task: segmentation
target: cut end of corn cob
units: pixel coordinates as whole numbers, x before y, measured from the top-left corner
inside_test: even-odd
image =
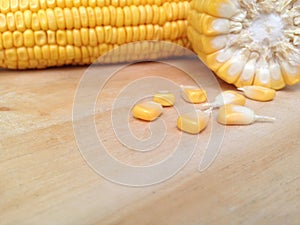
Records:
[[[300,5],[300,1],[294,1],[280,0],[276,1],[270,0],[254,1],[242,0],[238,1],[234,0],[193,0],[191,4],[191,11],[188,20],[189,24],[188,31],[188,36],[193,48],[198,54],[201,59],[222,79],[239,87],[253,85],[262,86],[274,89],[280,89],[286,85],[293,85],[300,81],[300,13],[299,9]]]
[[[162,114],[163,110],[161,104],[151,101],[147,101],[149,102],[144,102],[136,104],[133,108],[132,111],[133,116],[138,119],[140,119],[146,121],[152,121],[156,119]]]

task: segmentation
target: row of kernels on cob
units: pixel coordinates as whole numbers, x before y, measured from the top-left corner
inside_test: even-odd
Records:
[[[39,30],[45,30],[71,29],[75,28],[75,29],[109,25],[118,27],[129,26],[135,26],[145,24],[157,24],[162,26],[167,22],[186,19],[189,7],[189,1],[183,1],[185,2],[174,3],[165,3],[161,6],[153,5],[126,6],[122,8],[113,6],[97,7],[94,8],[81,6],[77,8],[76,7],[68,8],[61,8],[57,7],[53,9],[50,8],[38,10],[36,13],[30,10],[4,13],[0,13],[0,32],[9,31],[25,31],[26,29]]]
[[[8,1],[4,0],[0,2],[0,12],[3,13],[20,11],[31,10],[32,12],[36,12],[40,9],[45,9],[58,7],[63,8],[68,8],[84,6],[85,7],[102,7],[107,6],[122,7],[134,5],[136,6],[143,5],[157,5],[159,6],[165,3],[174,3],[182,2],[182,0],[29,0],[31,1],[25,0],[12,0]]]
[[[147,60],[161,58],[165,58],[169,56],[178,56],[182,55],[182,50],[175,45],[170,45],[170,49],[165,49],[161,52],[161,46],[156,44],[155,42],[138,42],[131,45],[125,45],[120,48],[116,48],[120,45],[114,44],[100,44],[96,46],[78,46],[68,45],[64,46],[48,45],[29,47],[23,47],[0,50],[0,67],[13,69],[40,68],[44,68],[53,66],[72,65],[79,65],[90,64],[94,62],[103,63],[108,63],[127,62],[146,59]],[[183,46],[188,46],[188,39],[179,39],[172,41],[176,44]],[[117,49],[115,53],[103,55],[113,49]]]
[[[46,31],[41,30],[35,31],[28,29],[23,32],[17,31],[12,32],[10,31],[6,31],[0,34],[0,50],[21,47],[30,47],[47,45],[57,45],[61,46],[72,45],[80,47],[81,46],[96,46],[103,43],[110,44],[122,44],[132,42],[148,40],[175,40],[185,36],[186,26],[186,21],[182,20],[174,22],[168,22],[163,26],[149,24],[147,25],[120,27],[119,28],[110,26],[98,26],[94,28],[85,28],[68,30]]]

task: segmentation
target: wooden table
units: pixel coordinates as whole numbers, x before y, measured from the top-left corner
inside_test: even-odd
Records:
[[[184,168],[171,178],[157,184],[140,187],[132,187],[111,182],[94,171],[83,158],[78,148],[74,134],[72,122],[72,109],[76,90],[87,67],[66,67],[35,71],[1,71],[0,80],[0,224],[7,225],[42,225],[83,225],[88,224],[115,225],[120,224],[137,225],[235,225],[239,224],[248,225],[256,224],[263,225],[295,225],[300,223],[300,85],[289,87],[277,93],[276,99],[271,102],[261,103],[248,100],[246,104],[260,114],[276,116],[276,123],[256,123],[249,126],[234,126],[226,127],[219,154],[210,166],[201,172],[198,171],[199,163],[205,152],[212,125],[200,134],[194,155]],[[173,152],[174,140],[182,134],[175,128],[176,114],[175,108],[166,108],[162,117],[167,127],[166,141],[159,148],[149,152],[138,152],[130,151],[115,138],[110,119],[113,103],[122,89],[140,78],[146,79],[150,76],[157,76],[181,84],[195,84],[190,76],[167,64],[159,63],[140,63],[123,68],[110,79],[97,99],[95,116],[96,126],[110,154],[121,162],[137,166],[152,165],[161,161]],[[135,120],[129,116],[128,120],[133,131],[140,139],[149,136],[149,124]],[[222,89],[234,89],[220,81]],[[193,71],[202,75],[209,72],[203,67],[203,71]],[[212,91],[215,86],[208,86]],[[135,97],[142,93],[137,91]]]

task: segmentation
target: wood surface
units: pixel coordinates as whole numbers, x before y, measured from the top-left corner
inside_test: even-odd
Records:
[[[66,67],[43,70],[19,71],[0,71],[0,225],[7,225],[147,225],[272,225],[296,225],[300,223],[300,84],[278,92],[274,101],[261,103],[247,100],[247,106],[253,108],[257,113],[277,117],[276,123],[257,123],[247,126],[227,126],[218,156],[206,170],[199,172],[199,163],[204,154],[211,130],[210,126],[200,134],[195,152],[191,160],[174,176],[163,182],[145,187],[131,187],[110,182],[94,171],[84,159],[79,151],[73,131],[72,120],[72,109],[76,90],[87,67]],[[145,153],[130,151],[114,137],[110,117],[114,100],[122,89],[137,79],[155,75],[171,80],[178,84],[194,84],[193,80],[182,71],[167,64],[153,62],[130,65],[117,72],[107,83],[97,100],[95,120],[97,129],[105,142],[109,153],[122,162],[137,166],[148,165],[159,162],[172,153],[174,142],[180,133],[175,126],[177,114],[173,107],[164,109],[163,118],[168,127],[165,142],[155,150]],[[135,120],[128,116],[133,131],[140,139],[149,136],[149,124]],[[225,91],[234,87],[218,81]],[[203,66],[203,71],[193,71],[202,75],[208,71]]]

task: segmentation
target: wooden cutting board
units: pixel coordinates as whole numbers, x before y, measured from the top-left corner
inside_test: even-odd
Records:
[[[7,225],[29,224],[48,225],[59,224],[82,225],[89,224],[114,225],[118,224],[139,225],[149,224],[178,225],[235,225],[239,224],[248,225],[256,224],[289,225],[300,224],[300,85],[289,87],[277,93],[275,101],[262,103],[247,100],[247,106],[254,109],[257,113],[276,117],[276,123],[256,123],[249,126],[230,126],[225,129],[220,140],[211,140],[213,128],[224,129],[212,119],[209,127],[198,136],[193,156],[183,168],[172,177],[159,183],[142,187],[133,187],[117,184],[106,179],[95,171],[82,156],[75,138],[72,119],[72,111],[77,88],[82,78],[91,71],[86,67],[65,67],[45,70],[23,71],[0,71],[0,224]],[[89,91],[96,87],[100,89],[95,102],[95,128],[108,153],[119,162],[134,166],[146,166],[158,164],[172,154],[181,134],[175,127],[177,115],[176,108],[165,108],[161,119],[165,124],[166,130],[164,140],[161,145],[148,152],[138,152],[130,150],[116,138],[111,119],[112,110],[119,116],[129,112],[126,103],[135,98],[144,98],[145,90],[151,86],[155,90],[165,87],[163,81],[172,82],[173,87],[183,84],[196,84],[192,77],[173,65],[180,64],[176,60],[169,63],[141,63],[123,67],[118,71],[110,75],[104,86],[101,82],[90,83],[86,88],[87,100],[81,99],[78,103],[89,106]],[[199,74],[212,99],[219,88],[204,65],[199,69],[189,65],[196,62],[188,60],[185,63],[190,73]],[[129,114],[127,121],[132,133],[138,138],[144,139],[151,136],[150,124],[134,120]],[[83,124],[79,142],[87,143],[90,139],[90,134],[84,130],[85,119],[91,115],[88,109],[85,114],[75,116],[76,121]],[[206,155],[213,154],[217,156],[202,173],[198,170],[201,159]],[[213,141],[221,142],[217,152],[207,152],[207,144]],[[115,170],[116,179],[126,176],[127,171]],[[139,81],[140,89],[123,94]],[[234,88],[218,80],[223,90]],[[103,71],[110,71],[107,66],[98,68],[100,77]],[[129,135],[129,130],[117,131],[118,135]],[[119,98],[126,105],[115,104]],[[196,137],[187,137],[187,144]]]

